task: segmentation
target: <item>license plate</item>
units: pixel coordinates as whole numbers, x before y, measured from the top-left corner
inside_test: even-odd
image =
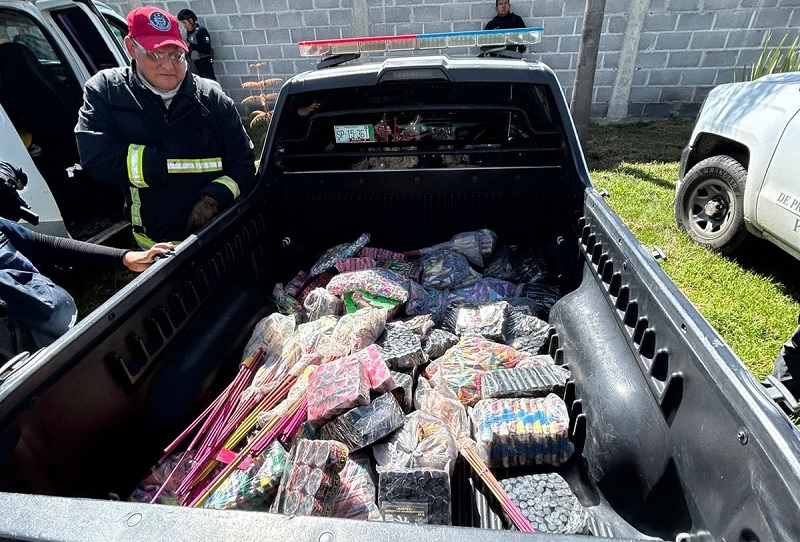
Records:
[[[348,143],[371,142],[375,141],[374,129],[372,125],[346,125],[344,126],[334,126],[335,138],[335,143]]]

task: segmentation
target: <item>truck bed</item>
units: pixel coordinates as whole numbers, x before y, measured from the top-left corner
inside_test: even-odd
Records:
[[[465,468],[456,469],[453,527],[417,526],[191,509],[110,501],[127,497],[172,440],[235,375],[246,340],[256,321],[275,310],[269,293],[276,282],[286,282],[300,269],[308,269],[322,250],[369,231],[373,245],[402,252],[440,242],[461,231],[490,227],[503,243],[540,248],[547,254],[563,296],[551,309],[549,354],[572,371],[566,394],[575,454],[559,471],[591,514],[593,534],[618,539],[786,541],[800,533],[800,448],[796,430],[710,326],[680,292],[591,187],[566,109],[560,101],[555,107],[566,127],[544,158],[506,166],[348,171],[332,168],[282,168],[269,149],[263,158],[258,191],[182,246],[176,255],[133,281],[46,352],[41,352],[6,377],[0,391],[0,503],[8,513],[0,515],[0,536],[33,539],[136,539],[199,538],[279,540],[291,531],[296,540],[422,539],[509,540],[524,536],[537,540],[585,540],[581,536],[524,535],[499,529],[505,523]],[[286,91],[276,107],[281,110],[292,93]]]

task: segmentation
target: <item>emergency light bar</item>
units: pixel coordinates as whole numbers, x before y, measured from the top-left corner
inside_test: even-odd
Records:
[[[409,35],[352,38],[306,41],[298,42],[301,56],[323,56],[378,52],[431,49],[477,46],[486,47],[499,47],[519,45],[532,45],[541,42],[543,31],[541,27],[530,28],[499,30],[471,31]]]

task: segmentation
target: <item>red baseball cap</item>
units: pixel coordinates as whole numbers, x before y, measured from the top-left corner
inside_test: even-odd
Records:
[[[145,49],[151,51],[166,45],[176,45],[188,53],[188,48],[182,37],[177,19],[167,11],[151,6],[135,8],[127,16],[127,22],[130,36]]]

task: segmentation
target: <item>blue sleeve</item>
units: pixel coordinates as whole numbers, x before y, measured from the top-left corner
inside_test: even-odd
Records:
[[[31,251],[35,251],[35,241],[33,232],[20,224],[0,217],[0,228],[15,248],[20,252],[28,255]]]
[[[71,328],[76,321],[77,311],[74,301],[69,294],[46,277],[36,272],[4,269],[0,271],[0,306],[14,319],[34,332],[34,336],[40,347],[52,342]]]

